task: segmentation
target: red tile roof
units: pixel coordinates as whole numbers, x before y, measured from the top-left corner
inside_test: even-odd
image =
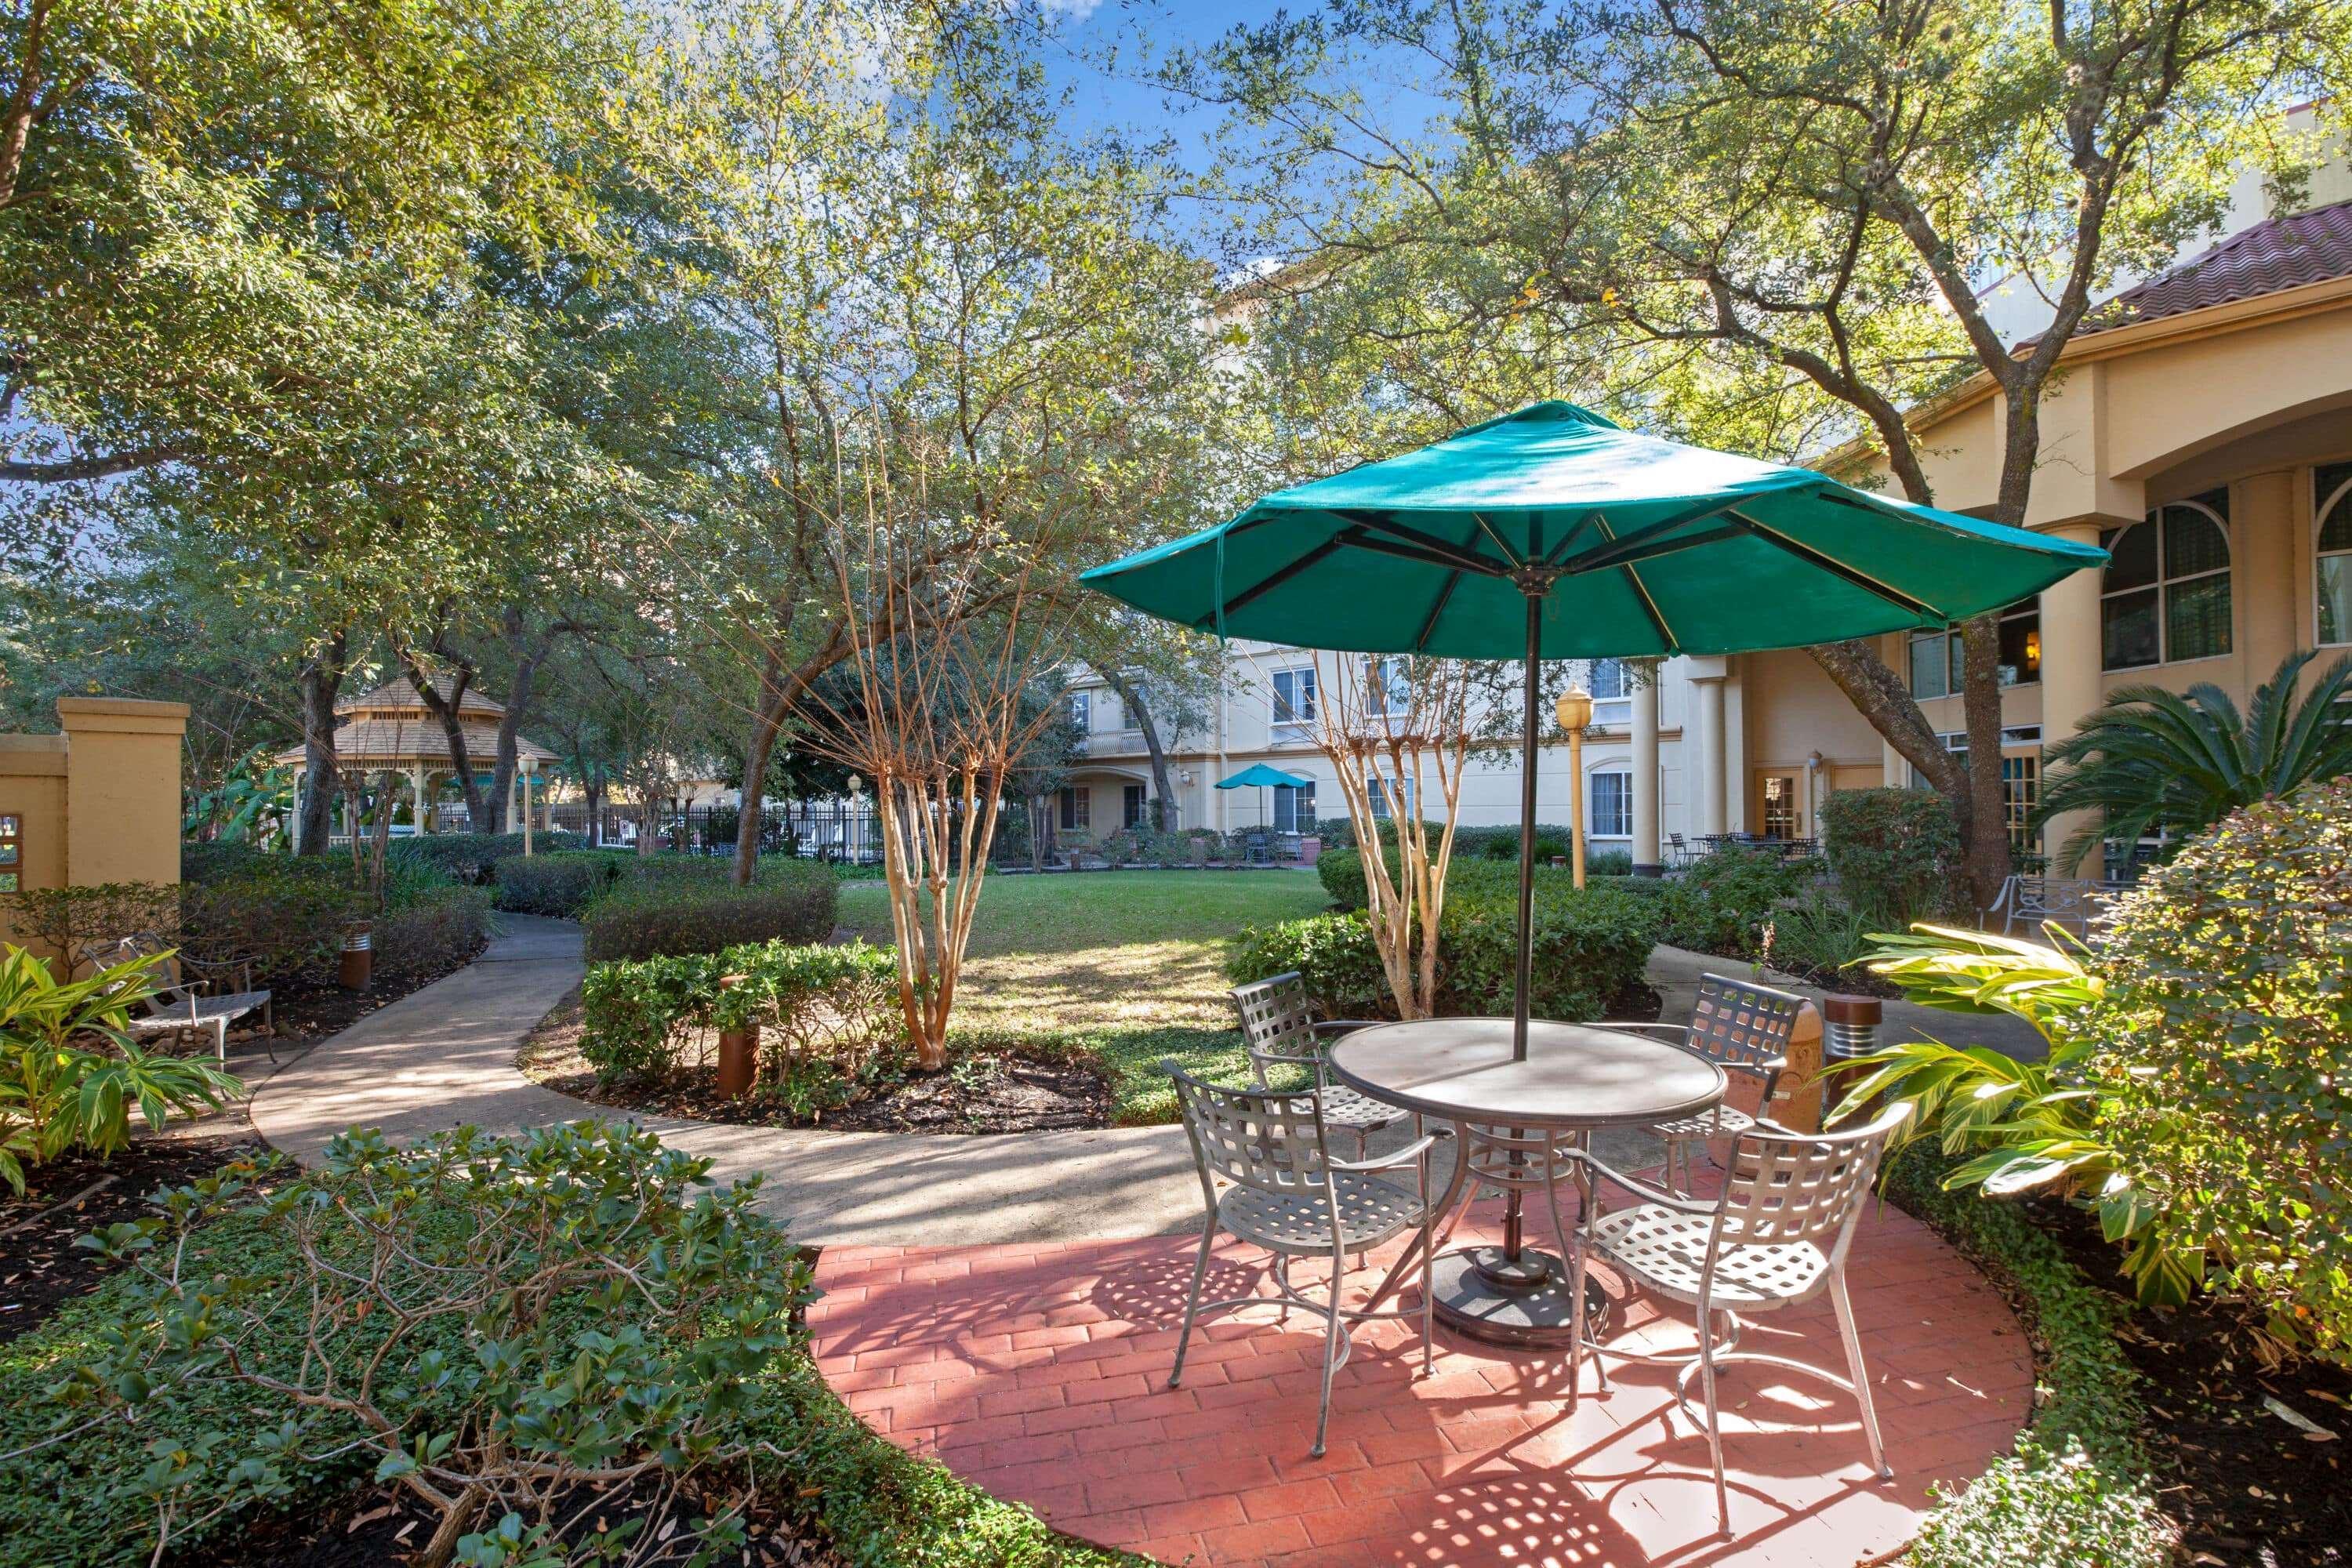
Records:
[[[2290,216],[2269,219],[2239,231],[2202,252],[2123,292],[2094,310],[2078,331],[2086,334],[2141,321],[2169,317],[2352,275],[2352,200]]]

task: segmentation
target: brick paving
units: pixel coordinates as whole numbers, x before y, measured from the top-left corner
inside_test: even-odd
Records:
[[[845,1402],[877,1431],[1077,1536],[1175,1563],[1414,1565],[1847,1564],[1871,1561],[1901,1547],[1929,1504],[1930,1483],[1971,1479],[2008,1446],[2032,1407],[2031,1348],[2005,1304],[1982,1277],[1909,1216],[1874,1202],[1856,1235],[1850,1275],[1895,1481],[1874,1479],[1850,1400],[1823,1385],[1752,1366],[1722,1376],[1734,1536],[1718,1541],[1704,1432],[1674,1414],[1670,1373],[1617,1362],[1606,1395],[1585,1371],[1585,1397],[1571,1414],[1559,1358],[1469,1344],[1439,1331],[1434,1375],[1422,1380],[1413,1327],[1368,1322],[1336,1384],[1328,1456],[1309,1458],[1320,1366],[1320,1321],[1255,1307],[1197,1329],[1182,1389],[1166,1388],[1196,1237],[936,1247],[832,1247],[822,1253],[811,1320],[818,1362]],[[1758,1319],[1748,1346],[1840,1367],[1835,1323],[1825,1300]],[[1620,1308],[1624,1331],[1657,1348],[1689,1343],[1688,1324],[1636,1299]],[[1263,1260],[1228,1240],[1213,1259],[1207,1299],[1244,1293]],[[1493,1232],[1499,1205],[1477,1205],[1455,1239]]]

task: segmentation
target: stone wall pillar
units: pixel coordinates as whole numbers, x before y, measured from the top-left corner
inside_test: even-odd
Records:
[[[181,703],[84,697],[58,699],[57,711],[69,747],[66,796],[66,872],[71,886],[134,881],[173,885],[181,880],[182,755],[189,706]]]

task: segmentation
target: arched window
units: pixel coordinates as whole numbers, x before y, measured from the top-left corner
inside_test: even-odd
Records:
[[[2217,490],[2157,509],[2143,522],[2105,532],[2102,542],[2113,557],[2105,571],[2102,606],[2103,668],[2112,670],[2224,655],[2232,648],[2227,490]]]
[[[2315,504],[2317,608],[2316,640],[2322,644],[2352,643],[2352,461],[2322,467],[2315,472]]]

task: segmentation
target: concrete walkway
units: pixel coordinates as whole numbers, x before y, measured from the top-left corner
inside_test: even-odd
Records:
[[[764,1174],[761,1207],[810,1244],[947,1245],[1150,1236],[1198,1229],[1201,1197],[1182,1130],[1164,1127],[961,1137],[798,1131],[646,1117],[639,1121],[671,1145],[713,1159],[713,1176],[725,1182]],[[520,1041],[583,976],[579,927],[570,922],[503,914],[500,933],[478,963],[373,1013],[272,1076],[257,1089],[249,1110],[256,1128],[271,1144],[308,1163],[345,1126],[368,1123],[402,1141],[465,1123],[502,1134],[613,1112],[531,1082],[515,1065]]]
[[[639,1121],[672,1145],[711,1159],[719,1181],[763,1176],[762,1208],[811,1245],[968,1246],[1166,1236],[1198,1231],[1201,1195],[1182,1130],[1160,1127],[972,1136],[929,1136],[791,1130],[644,1116]],[[575,923],[522,915],[502,915],[501,931],[478,962],[365,1017],[261,1082],[249,1105],[254,1126],[271,1144],[305,1162],[314,1161],[335,1134],[352,1124],[373,1125],[403,1141],[467,1122],[500,1135],[613,1112],[532,1082],[515,1065],[520,1043],[582,978],[581,935]],[[1740,974],[1748,966],[1661,946],[1650,967],[1668,1019],[1687,1016],[1697,976],[1708,968]],[[1888,1003],[1891,1040],[1962,1022],[1905,1004]],[[1622,1165],[1648,1163],[1642,1134],[1601,1153]],[[1992,1036],[2011,1019],[1969,1021],[1966,1038],[2009,1046]],[[2031,1029],[2016,1024],[2027,1045],[2040,1046]]]

